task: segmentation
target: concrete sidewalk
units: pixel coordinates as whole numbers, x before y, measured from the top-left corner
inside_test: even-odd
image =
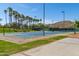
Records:
[[[75,38],[65,38],[65,39],[54,42],[53,42],[49,44],[45,45],[35,48],[31,49],[27,51],[24,51],[16,54],[10,55],[13,56],[29,56],[27,55],[36,56],[79,56],[79,39]]]

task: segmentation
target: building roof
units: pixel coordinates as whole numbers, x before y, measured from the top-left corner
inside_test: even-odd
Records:
[[[70,21],[59,21],[61,22],[57,22],[53,24],[51,24],[48,26],[51,28],[73,28],[74,27],[74,23]]]

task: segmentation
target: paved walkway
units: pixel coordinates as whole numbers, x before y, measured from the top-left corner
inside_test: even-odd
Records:
[[[29,55],[34,56],[79,56],[79,39],[75,38],[65,38],[65,39],[54,42],[53,42],[49,44],[45,45],[35,48],[31,49],[27,51],[24,51],[16,54],[10,55],[13,56],[31,56]]]

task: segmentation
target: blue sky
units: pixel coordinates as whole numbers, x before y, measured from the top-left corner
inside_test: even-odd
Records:
[[[66,20],[70,20],[79,19],[79,4],[75,3],[48,3],[44,4],[46,5],[45,11],[46,9],[45,13],[46,11],[46,23],[51,23],[59,21],[62,21],[63,20],[63,16],[61,12],[62,11],[64,10],[65,11],[66,19]],[[20,13],[21,13],[27,16],[28,15],[29,16],[33,16],[31,17],[37,16],[37,18],[42,19],[43,17],[43,4],[41,3],[6,3],[8,4],[4,3],[0,3],[0,18],[1,18],[4,20],[0,22],[3,24],[5,23],[4,14],[4,10],[8,8],[8,7],[12,7],[12,8]]]

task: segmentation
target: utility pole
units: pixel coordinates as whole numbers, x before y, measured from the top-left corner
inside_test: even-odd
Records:
[[[43,30],[43,36],[45,36],[45,3],[43,3],[43,27],[44,25]]]

